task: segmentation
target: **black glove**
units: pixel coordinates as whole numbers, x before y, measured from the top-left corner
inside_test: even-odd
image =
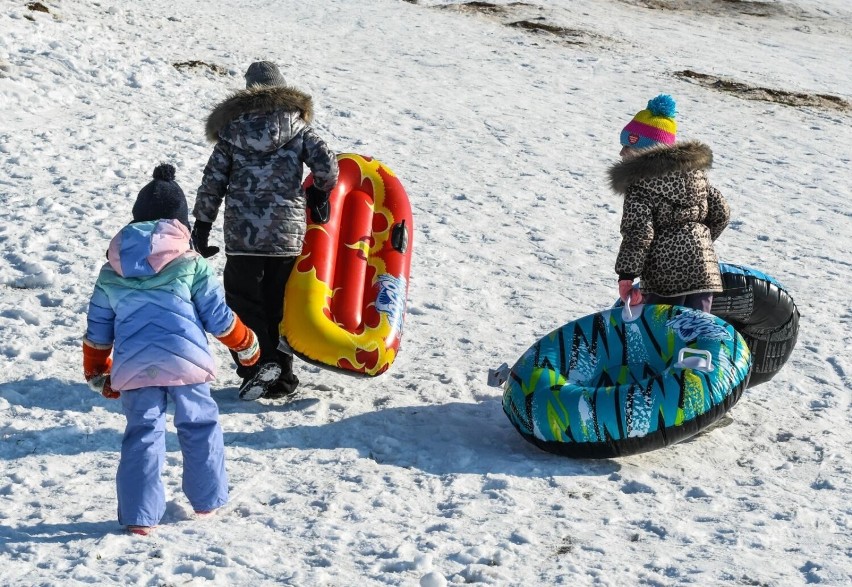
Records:
[[[307,205],[310,211],[312,221],[317,224],[326,224],[329,220],[330,214],[329,193],[321,190],[312,185],[306,189]]]
[[[208,240],[213,223],[196,220],[192,230],[191,237],[193,248],[205,258],[209,258],[219,252],[219,247],[213,246],[208,246]]]

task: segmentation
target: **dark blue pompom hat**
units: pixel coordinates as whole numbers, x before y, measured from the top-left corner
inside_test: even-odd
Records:
[[[177,219],[189,229],[188,207],[184,192],[175,181],[175,169],[171,164],[162,163],[155,168],[153,174],[153,181],[149,182],[139,193],[132,209],[133,221],[138,222],[163,219]]]

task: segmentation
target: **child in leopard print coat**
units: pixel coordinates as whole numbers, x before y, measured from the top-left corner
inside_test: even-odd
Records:
[[[615,266],[619,281],[619,295],[627,303],[660,303],[685,306],[710,312],[714,292],[722,292],[721,276],[713,244],[729,222],[729,207],[722,194],[708,183],[706,172],[712,165],[712,153],[709,147],[696,141],[675,144],[675,102],[670,96],[661,95],[648,102],[648,109],[640,111],[621,133],[622,161],[609,168],[612,189],[625,197],[621,225],[622,240]],[[641,291],[633,288],[633,280],[641,277]]]

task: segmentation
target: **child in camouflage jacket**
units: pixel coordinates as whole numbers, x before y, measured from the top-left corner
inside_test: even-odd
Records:
[[[328,194],[337,182],[338,168],[336,156],[310,126],[313,116],[313,104],[310,96],[286,84],[276,65],[267,61],[252,63],[245,74],[246,89],[237,92],[216,106],[207,119],[206,137],[216,145],[204,170],[193,211],[195,222],[193,240],[200,253],[208,258],[220,249],[208,245],[210,229],[224,200],[224,240],[226,257],[224,284],[228,304],[259,337],[261,359],[256,367],[247,368],[237,364],[237,374],[244,379],[239,391],[242,399],[286,397],[295,391],[299,381],[292,369],[292,355],[278,349],[278,326],[283,317],[284,288],[301,248],[306,230],[306,206],[310,208],[314,221],[328,220]],[[306,193],[302,186],[304,163],[313,172],[314,184]]]

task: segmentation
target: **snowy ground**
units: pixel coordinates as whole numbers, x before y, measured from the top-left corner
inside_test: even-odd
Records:
[[[433,2],[322,0],[140,1],[42,0],[45,13],[21,0],[0,0],[0,358],[0,585],[456,585],[839,585],[852,583],[852,424],[850,160],[850,109],[790,105],[720,91],[674,74],[689,70],[763,88],[852,100],[852,9],[847,0],[732,1],[550,0],[478,11]],[[388,374],[362,380],[298,364],[304,392],[291,404],[238,401],[228,353],[216,346],[221,372],[215,386],[227,448],[233,500],[217,518],[195,521],[180,490],[180,451],[170,426],[166,477],[169,507],[158,533],[149,539],[126,535],[116,522],[114,476],[124,419],[117,404],[90,393],[81,379],[80,344],[89,294],[109,239],[129,219],[132,203],[158,161],[172,162],[191,203],[210,149],[202,134],[208,109],[242,84],[243,69],[258,58],[277,61],[288,81],[314,95],[317,131],[337,150],[375,156],[396,172],[409,192],[415,214],[415,254],[402,352]],[[669,92],[679,101],[679,138],[704,140],[716,153],[711,179],[732,203],[733,221],[717,245],[721,259],[766,271],[783,282],[803,313],[798,347],[784,370],[769,383],[749,390],[729,414],[733,422],[678,446],[616,461],[576,461],[544,453],[522,440],[501,411],[499,390],[485,386],[487,368],[514,361],[538,336],[615,300],[620,201],[607,187],[604,171],[618,157],[618,132],[650,97]],[[224,257],[211,259],[220,274]]]

